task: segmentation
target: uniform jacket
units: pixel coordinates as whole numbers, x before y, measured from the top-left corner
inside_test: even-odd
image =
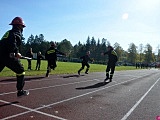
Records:
[[[15,53],[15,54],[19,52],[19,48],[17,48],[21,45],[22,39],[22,32],[17,28],[13,28],[13,29],[6,32],[0,41],[0,56],[7,57],[9,57],[11,53]]]
[[[81,56],[80,59],[82,59],[82,62],[87,63],[89,61],[94,61],[88,56],[90,55],[83,55],[85,56]]]
[[[27,57],[33,58],[33,53],[30,51],[29,50],[26,54],[26,58]]]
[[[39,61],[44,58],[43,57],[41,54],[37,54],[37,61]]]
[[[108,60],[109,58],[108,62],[115,63],[118,61],[117,53],[113,50],[110,50],[104,53],[105,56],[107,53],[108,56]]]
[[[45,59],[48,60],[57,60],[57,54],[66,55],[55,48],[54,47],[50,47],[46,52],[45,55]]]

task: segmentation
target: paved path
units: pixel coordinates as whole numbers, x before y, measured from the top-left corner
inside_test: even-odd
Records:
[[[16,95],[16,79],[14,78],[0,77],[0,119],[5,120],[9,119],[10,120],[156,120],[156,116],[160,116],[160,71],[155,69],[149,70],[140,70],[120,71],[116,71],[113,80],[113,82],[104,84],[103,81],[105,77],[105,73],[92,73],[79,75],[61,75],[57,76],[53,75],[48,78],[42,76],[26,77],[26,81],[25,88],[30,91],[30,95],[25,97],[17,98]]]

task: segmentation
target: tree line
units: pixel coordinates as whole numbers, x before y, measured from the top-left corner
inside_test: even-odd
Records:
[[[109,41],[108,40],[104,38],[100,40],[101,39],[95,40],[95,38],[94,37],[90,37],[88,36],[87,40],[86,38],[86,43],[81,43],[80,41],[75,45],[73,46],[69,40],[65,39],[60,42],[57,42],[55,41],[57,45],[57,49],[67,54],[66,61],[78,61],[80,56],[84,55],[87,51],[90,51],[91,53],[91,58],[93,58],[95,63],[104,64],[105,64],[107,60],[107,56],[101,56],[101,53],[107,51],[106,47],[109,45],[111,45]],[[121,64],[125,64],[129,63],[130,64],[134,64],[138,62],[141,63],[149,63],[156,62],[160,60],[159,55],[160,57],[160,55],[159,51],[157,56],[153,52],[152,46],[149,44],[145,45],[141,44],[138,46],[137,47],[134,43],[130,43],[127,51],[123,50],[123,49],[117,41],[114,45],[112,45],[116,52],[117,52],[118,58],[118,63]],[[21,45],[20,51],[22,55],[25,55],[27,50],[31,47],[34,53],[39,53],[37,52],[41,51],[42,55],[45,55],[46,50],[50,47],[50,41],[45,40],[43,34],[39,34],[41,35],[31,35],[25,42],[25,38],[23,38],[22,47]]]

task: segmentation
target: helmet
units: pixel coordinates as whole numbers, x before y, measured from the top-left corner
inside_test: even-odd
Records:
[[[21,26],[26,27],[24,23],[24,22],[21,17],[15,17],[9,25],[23,25]]]
[[[55,47],[56,45],[56,43],[52,41],[50,42],[51,46]]]
[[[111,50],[115,49],[113,47],[109,45],[107,48],[110,48]]]
[[[90,53],[90,51],[85,52],[89,55]]]

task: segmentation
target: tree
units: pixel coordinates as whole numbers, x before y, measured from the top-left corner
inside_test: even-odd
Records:
[[[145,62],[149,63],[154,61],[154,57],[152,51],[152,47],[149,43],[148,45],[147,43],[146,48],[144,52],[145,54],[145,59],[144,57],[145,61]]]
[[[136,48],[137,48],[135,44],[133,43],[132,42],[129,46],[128,51],[128,60],[129,62],[134,64],[136,61],[136,56],[137,52]]]
[[[58,49],[63,52],[67,54],[67,55],[71,55],[70,54],[73,48],[72,44],[70,43],[71,42],[66,39],[65,39],[61,41],[57,47],[57,49]]]
[[[119,62],[120,61],[122,61],[122,56],[123,50],[119,43],[116,42],[113,47],[114,47],[115,50],[117,54]]]
[[[86,42],[86,51],[89,51],[91,46],[91,41],[89,35]]]
[[[31,36],[28,38],[27,43],[27,44],[32,45],[30,44],[34,43],[34,37],[31,33]]]
[[[142,58],[143,48],[143,44],[140,44],[139,47],[139,53],[140,57],[138,58],[140,58],[140,62],[142,62]]]

